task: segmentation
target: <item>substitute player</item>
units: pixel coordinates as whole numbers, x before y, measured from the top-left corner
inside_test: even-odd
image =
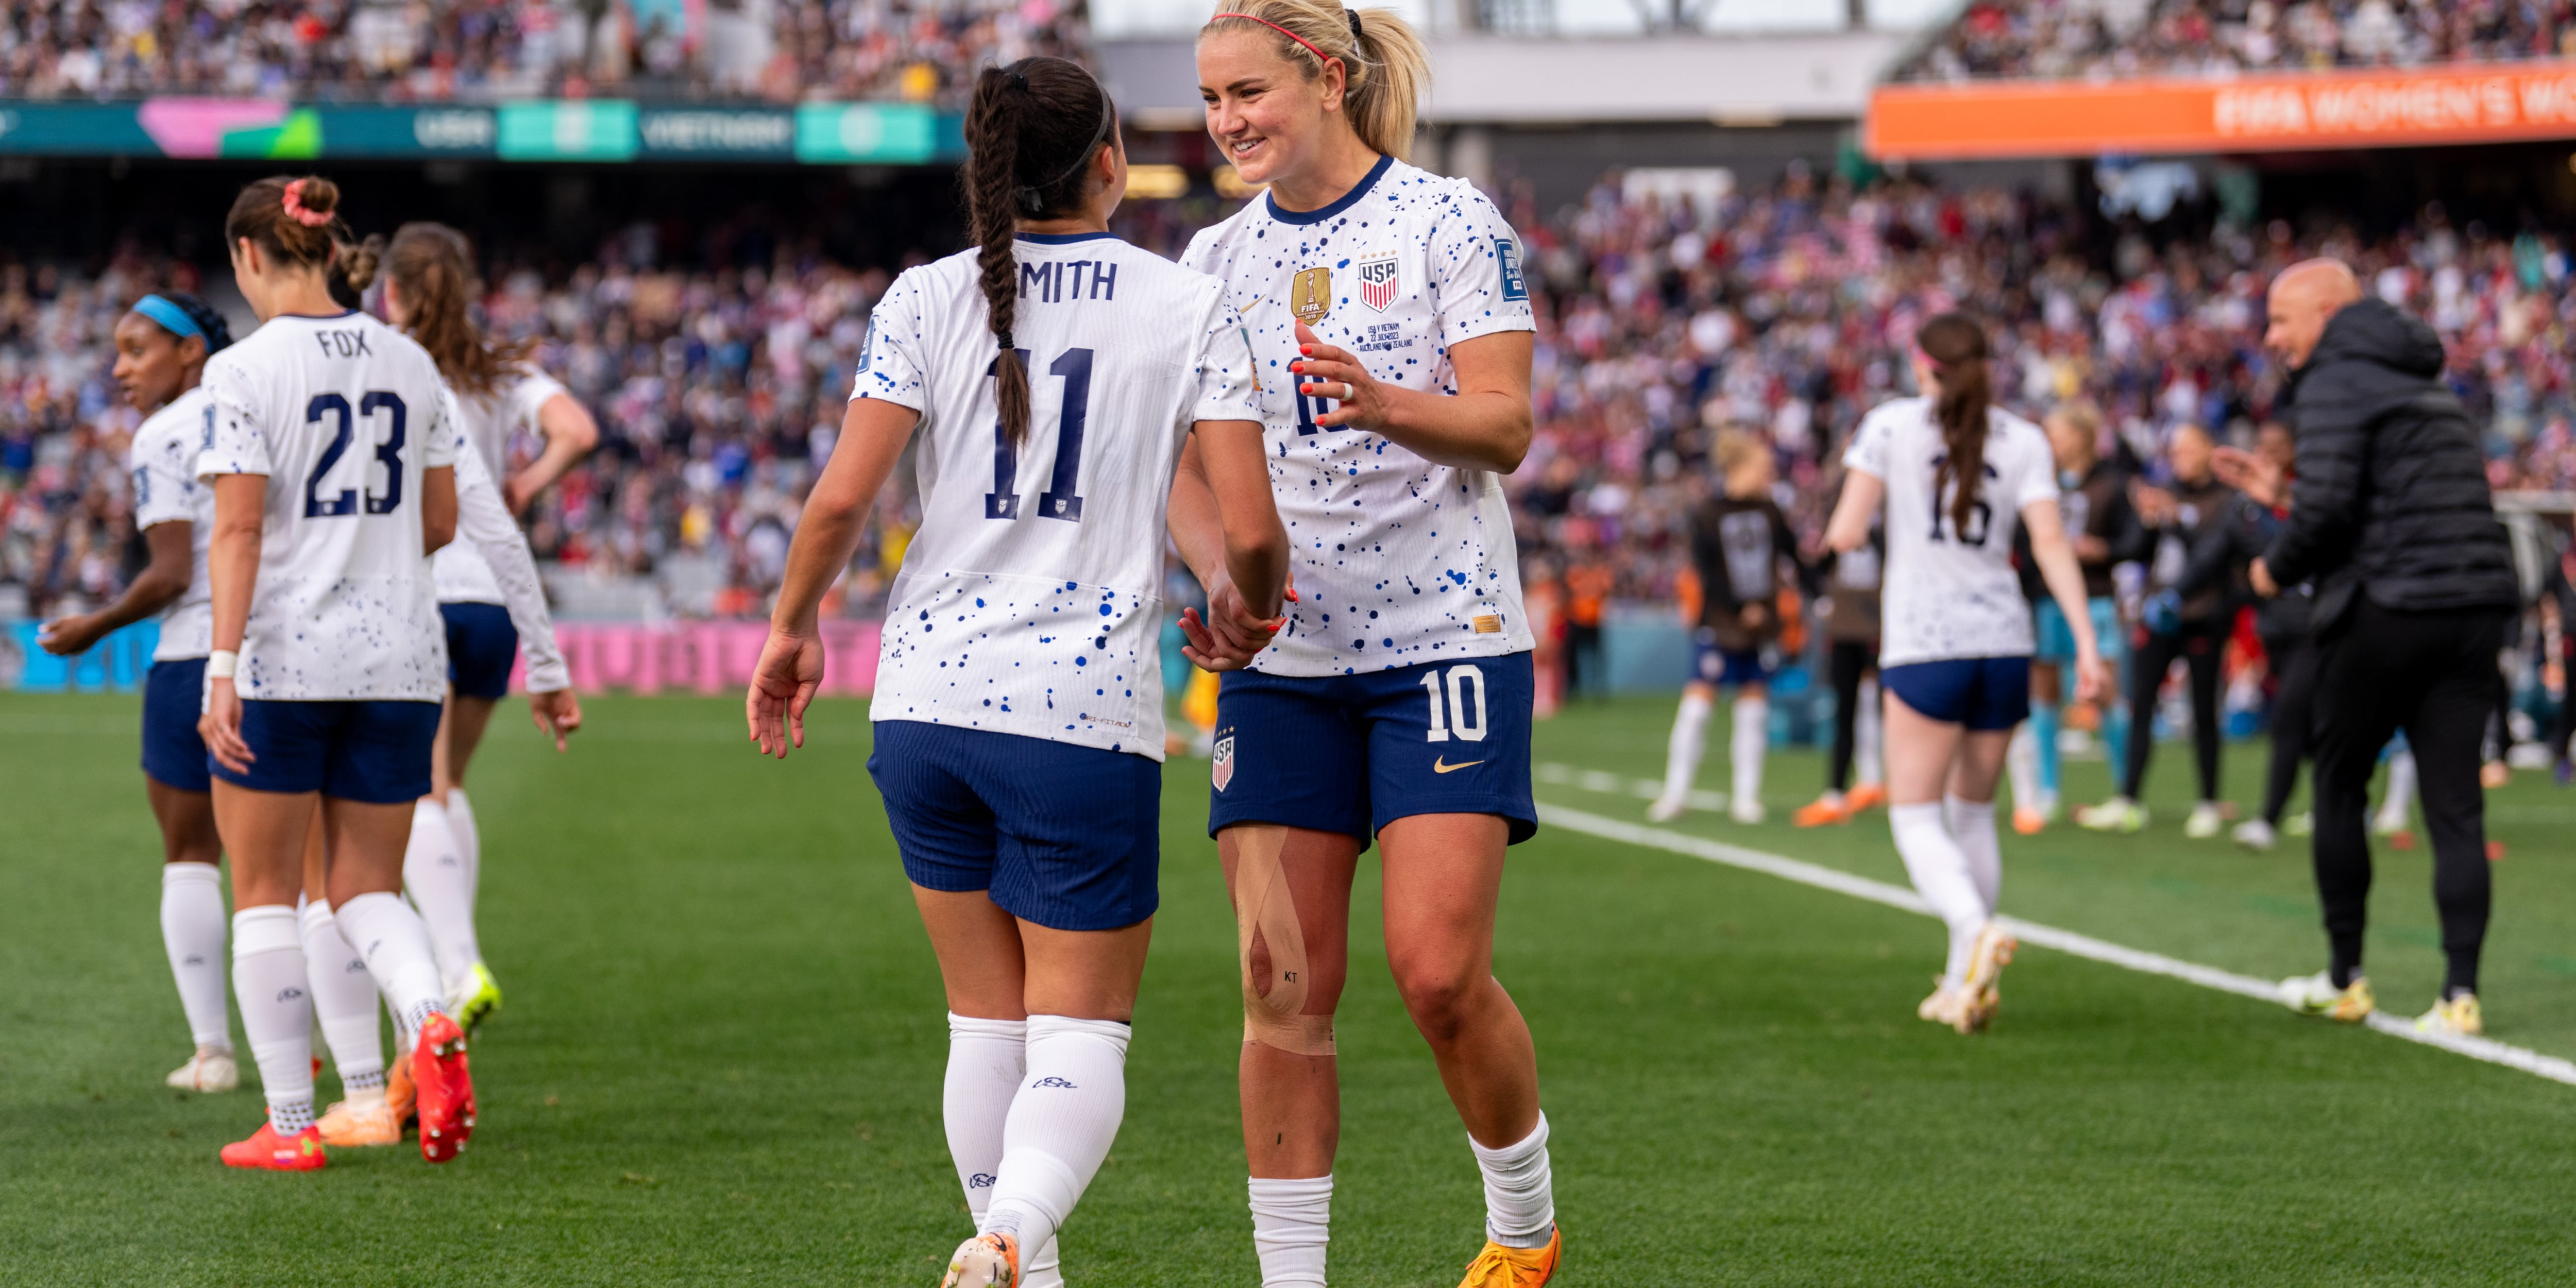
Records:
[[[263,325],[207,364],[204,380],[215,414],[195,467],[214,492],[214,528],[208,558],[213,623],[201,733],[208,747],[217,827],[234,866],[234,979],[244,1025],[269,1105],[269,1121],[222,1154],[229,1166],[308,1171],[326,1161],[313,1116],[306,968],[296,909],[312,817],[319,808],[329,854],[328,903],[395,1011],[417,1087],[424,1157],[451,1159],[472,1131],[474,1109],[463,1032],[447,1014],[424,925],[398,892],[411,803],[429,790],[430,756],[447,664],[426,560],[456,529],[455,437],[434,363],[418,345],[369,316],[334,304],[328,278],[336,263],[362,289],[375,271],[371,252],[346,249],[335,184],[312,177],[262,179],[242,190],[225,222],[236,282]]]
[[[1112,102],[1084,69],[1042,56],[981,73],[965,120],[966,182],[976,248],[903,273],[878,303],[838,445],[804,509],[746,710],[752,737],[771,755],[802,744],[804,713],[825,671],[817,607],[854,552],[868,508],[918,427],[922,515],[889,599],[873,706],[875,749],[869,761],[946,984],[952,1036],[943,1107],[950,1148],[979,1231],[954,1252],[946,1288],[1058,1284],[1054,1236],[1105,1159],[1122,1116],[1129,1027],[1157,901],[1163,712],[1158,658],[1166,507],[1188,504],[1219,530],[1227,585],[1258,613],[1276,614],[1286,578],[1287,540],[1269,496],[1251,356],[1215,281],[1121,242],[1107,228],[1128,176]],[[1184,440],[1195,443],[1188,496],[1174,491]]]
[[[1532,1038],[1490,966],[1505,847],[1535,832],[1529,761],[1534,639],[1523,616],[1511,519],[1498,480],[1519,465],[1531,438],[1532,316],[1516,238],[1475,187],[1403,164],[1429,68],[1421,39],[1389,9],[1350,11],[1311,0],[1255,0],[1220,11],[1200,32],[1196,58],[1210,135],[1244,181],[1269,191],[1192,241],[1182,262],[1220,276],[1275,400],[1265,405],[1272,485],[1292,539],[1298,599],[1276,643],[1256,658],[1226,634],[1249,632],[1262,610],[1223,578],[1215,529],[1175,508],[1175,539],[1209,592],[1218,631],[1193,638],[1199,656],[1228,671],[1220,694],[1211,817],[1237,912],[1247,1024],[1240,1071],[1256,1245],[1266,1285],[1322,1283],[1339,1114],[1332,1017],[1345,976],[1349,902],[1357,857],[1373,838],[1384,846],[1386,940],[1396,983],[1462,1117],[1486,1182],[1488,1231],[1467,1283],[1528,1288],[1551,1275],[1559,1250]]]
[[[482,547],[469,540],[454,541],[436,553],[433,566],[450,663],[451,684],[439,731],[433,791],[417,803],[404,880],[428,925],[452,1011],[470,1032],[502,1004],[500,987],[481,957],[474,917],[480,858],[479,828],[462,784],[497,703],[505,695],[524,631]],[[533,366],[527,341],[496,343],[484,336],[468,311],[473,277],[470,247],[462,234],[441,224],[417,222],[399,227],[387,250],[383,303],[391,322],[427,349],[457,397],[464,436],[494,481],[503,485],[504,517],[515,514],[596,446],[597,423],[563,386]],[[530,686],[541,727],[570,713],[571,692],[560,684],[550,695],[535,681]],[[510,441],[523,433],[543,438],[543,453],[515,476],[507,475]]]
[[[1993,800],[2012,730],[2028,714],[2032,624],[2012,561],[2015,526],[2027,527],[2032,552],[2074,638],[2079,699],[2106,694],[2110,682],[2087,611],[2084,581],[2063,529],[2049,444],[2038,427],[1991,404],[1988,343],[1982,326],[1965,315],[1950,312],[1928,320],[1918,332],[1912,363],[1920,395],[1884,403],[1866,416],[1844,459],[1849,472],[1826,538],[1838,552],[1859,549],[1883,503],[1888,547],[1882,665],[1892,832],[1913,884],[1947,924],[1950,944],[1945,972],[1917,1014],[1966,1034],[1983,1030],[2000,1003],[1996,979],[2017,945],[1994,919],[2001,875]]]
[[[212,528],[212,492],[197,483],[194,463],[211,418],[211,404],[199,383],[207,358],[231,343],[225,318],[193,295],[176,292],[143,296],[112,333],[117,354],[112,373],[129,402],[147,417],[133,435],[129,454],[135,523],[150,549],[150,561],[117,602],[97,612],[58,620],[46,627],[38,642],[51,654],[77,657],[116,629],[159,613],[160,632],[145,685],[142,765],[148,799],[165,843],[161,919],[165,948],[195,1045],[194,1056],[165,1079],[169,1086],[202,1092],[230,1091],[239,1083],[224,994],[225,914],[219,865],[221,851],[209,789],[205,748],[196,728],[211,621],[205,555]]]

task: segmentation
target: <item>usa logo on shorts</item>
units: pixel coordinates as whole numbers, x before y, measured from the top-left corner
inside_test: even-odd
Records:
[[[1361,260],[1356,266],[1362,303],[1374,311],[1383,312],[1393,302],[1399,287],[1399,264],[1392,253]]]
[[[1212,783],[1216,791],[1223,792],[1231,782],[1235,767],[1235,739],[1230,735],[1215,742],[1213,748]]]

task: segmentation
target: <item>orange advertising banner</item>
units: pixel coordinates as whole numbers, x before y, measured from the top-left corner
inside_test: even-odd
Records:
[[[2071,81],[1881,86],[1873,93],[1864,130],[1864,147],[1873,158],[1922,160],[2395,147],[2576,137],[2576,61],[2550,59],[2511,63],[2455,64],[2438,67],[2247,75],[2231,79],[2151,78],[2105,83]]]

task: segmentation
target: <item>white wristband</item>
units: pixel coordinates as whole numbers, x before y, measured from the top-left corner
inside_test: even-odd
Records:
[[[205,674],[210,679],[228,679],[237,676],[239,664],[239,655],[237,651],[227,650],[212,650],[208,656]]]

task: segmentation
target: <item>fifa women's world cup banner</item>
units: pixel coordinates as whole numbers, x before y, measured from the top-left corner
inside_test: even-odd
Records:
[[[2269,151],[2437,145],[2564,138],[2576,134],[2576,60],[2547,59],[2521,62],[2206,78],[2152,77],[2110,82],[2034,81],[1882,86],[1873,92],[1864,132],[1866,152],[1880,161]]]

